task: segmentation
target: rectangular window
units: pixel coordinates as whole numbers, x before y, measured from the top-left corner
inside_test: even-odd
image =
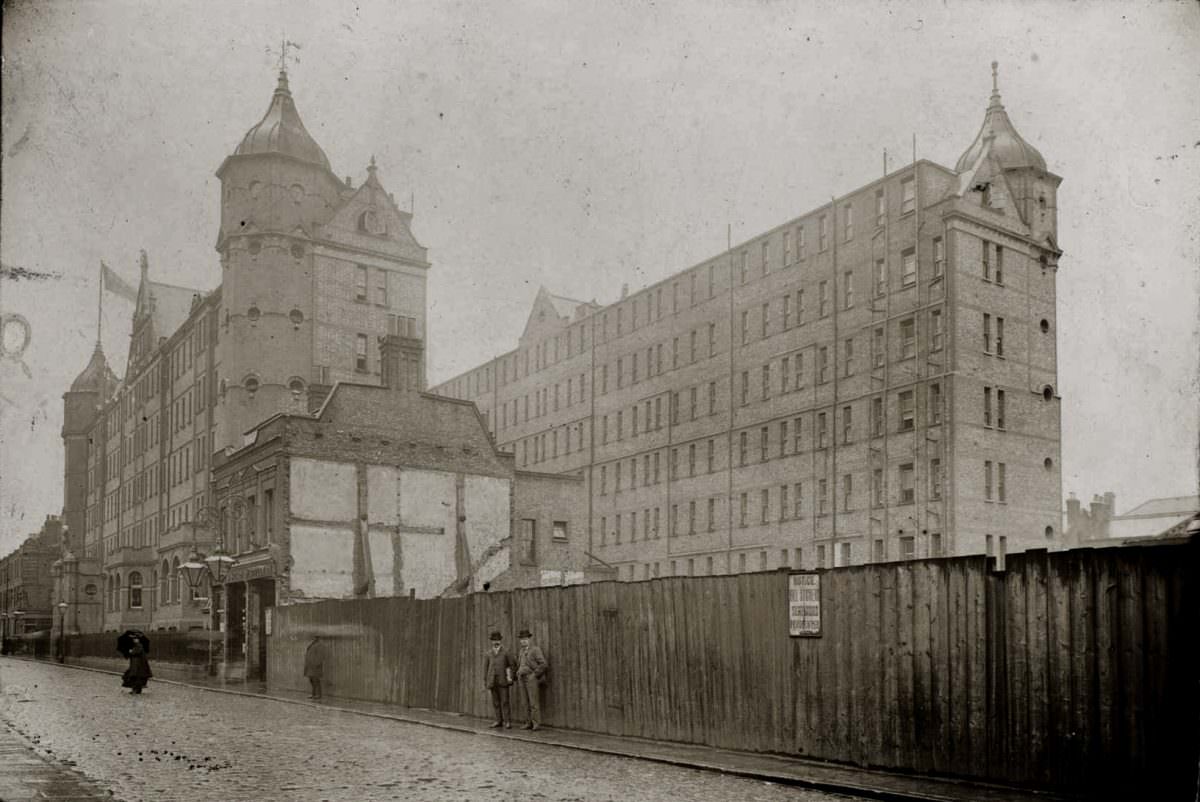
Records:
[[[388,296],[387,287],[388,275],[386,271],[379,269],[376,273],[376,303],[380,305],[386,306],[388,302]]]
[[[804,372],[804,355],[802,352],[796,354],[793,359],[795,371],[795,378],[794,389],[798,390],[803,386]]]
[[[760,462],[766,462],[769,458],[769,427],[763,426],[760,430]]]
[[[779,491],[779,518],[781,521],[787,519],[790,512],[788,494],[789,487],[785,484],[780,486]],[[784,560],[786,563],[786,556]]]
[[[799,454],[802,450],[802,418],[798,417],[793,420],[793,453]]]
[[[942,555],[942,537],[940,533],[930,533],[930,556],[933,557]]]
[[[715,531],[715,505],[716,499],[710,497],[707,501],[707,509],[708,531],[710,532]]]
[[[852,406],[844,406],[842,409],[842,444],[849,444],[852,440]]]
[[[881,227],[885,224],[886,218],[886,210],[884,189],[880,188],[875,192],[875,203],[876,225]]]
[[[818,481],[817,516],[823,516],[827,514],[827,480],[822,479]]]
[[[1004,354],[1004,317],[996,317],[996,324],[995,355],[1002,357]]]
[[[1003,284],[1003,260],[1004,250],[1002,246],[996,244],[995,249],[995,263],[994,280],[996,284]]]
[[[821,412],[817,414],[817,448],[826,448],[828,431],[827,420],[827,413]]]
[[[639,380],[639,352],[635,351],[632,355],[631,360],[631,383],[636,384]]]
[[[741,405],[746,406],[748,403],[749,371],[743,371],[741,375],[742,382],[741,383]]]
[[[991,249],[991,244],[985,240],[981,242],[982,248],[981,258],[982,266],[982,277],[984,281],[992,282],[992,269],[990,257]]]
[[[1006,463],[997,463],[997,500],[1000,502],[1006,502]]]
[[[770,364],[768,363],[762,366],[761,373],[762,395],[763,400],[767,400],[770,396]]]
[[[802,515],[802,502],[803,498],[802,491],[802,483],[796,482],[793,487],[793,517],[799,519]]]
[[[780,373],[781,379],[780,392],[784,393],[788,392],[790,388],[790,369],[791,361],[789,356],[786,356],[781,359],[781,368]]]
[[[819,317],[824,319],[829,313],[829,292],[828,281],[821,281],[819,284]]]
[[[707,472],[710,473],[714,472],[715,466],[715,444],[713,439],[709,439],[707,442]]]
[[[790,231],[784,231],[782,235],[783,264],[785,267],[791,264],[791,235]]]
[[[914,391],[910,390],[898,393],[898,405],[899,427],[899,431],[909,431],[914,429],[915,422],[914,415]]]
[[[843,368],[843,375],[848,377],[853,375],[853,361],[854,357],[853,338],[848,338],[844,341]]]
[[[618,357],[616,364],[616,385],[618,389],[622,389],[623,385],[624,372],[623,367],[623,358]]]
[[[763,242],[761,245],[761,265],[762,275],[764,276],[768,275],[770,271],[769,258],[769,242]]]
[[[769,331],[770,307],[769,303],[763,303],[761,307],[761,338],[767,338]]]
[[[760,492],[760,523],[765,524],[769,522],[769,489],[762,489]]]
[[[885,544],[882,539],[875,539],[873,546],[873,559],[877,562],[882,562],[886,560]]]
[[[943,239],[940,237],[933,238],[933,252],[934,256],[933,275],[936,278],[943,276],[945,272],[945,248]]]
[[[788,420],[784,420],[779,422],[779,453],[781,457],[786,455],[788,442]]]
[[[882,507],[884,503],[884,493],[883,478],[884,474],[882,469],[874,469],[872,476],[872,507]]]
[[[872,411],[871,415],[872,419],[872,436],[877,437],[884,435],[884,406],[882,397],[876,397],[872,399],[871,406]]]
[[[984,353],[990,354],[992,351],[992,336],[991,315],[987,313],[983,313],[983,327],[982,331],[983,337],[983,347]]]
[[[748,251],[743,250],[740,255],[740,281],[744,286],[748,281]]]
[[[695,476],[696,470],[696,445],[693,443],[688,445],[688,458],[689,476]]]
[[[916,354],[915,318],[908,318],[900,321],[901,359],[913,358]]]
[[[930,351],[938,351],[942,349],[944,338],[944,325],[942,311],[941,309],[935,309],[930,311]]]
[[[902,195],[901,214],[907,214],[915,209],[915,185],[912,177],[908,177],[902,181],[901,186]]]
[[[368,268],[365,266],[356,266],[355,289],[355,300],[365,302],[368,298]]]
[[[884,338],[884,327],[878,327],[874,329],[872,337],[872,363],[874,368],[883,368],[886,358],[886,350]]]
[[[993,425],[992,404],[992,387],[985,386],[983,389],[983,411],[984,425],[989,428]]]
[[[804,299],[804,290],[797,290],[796,297],[796,318],[797,325],[803,325],[804,323],[805,312]]]
[[[942,496],[942,483],[941,460],[937,458],[930,459],[929,473],[930,489],[929,494],[931,499],[936,500],[940,500]]]
[[[716,323],[708,323],[708,347],[709,357],[715,356],[716,352]]]
[[[740,509],[739,525],[743,528],[747,526],[748,520],[748,493],[742,492],[739,497]]]
[[[843,206],[843,219],[844,241],[848,242],[852,240],[854,227],[854,210],[852,205],[848,203]]]
[[[782,329],[786,331],[791,327],[791,296],[790,293],[781,298],[781,317]]]
[[[748,433],[744,431],[739,433],[739,464],[744,467],[747,463],[748,437]]]
[[[997,428],[1002,430],[1006,428],[1006,395],[1004,390],[997,389],[996,394],[997,407],[996,408],[996,424]]]
[[[696,503],[693,499],[688,502],[688,534],[696,534]]]
[[[917,280],[917,267],[915,250],[910,248],[906,250],[902,253],[902,286],[906,287],[914,285]]]
[[[886,294],[887,286],[887,278],[886,263],[884,259],[876,259],[874,265],[874,296],[879,299]]]
[[[843,511],[850,511],[853,493],[853,482],[851,474],[845,474],[842,478],[842,491]]]
[[[828,246],[828,221],[827,216],[821,215],[818,220],[818,246],[819,252],[824,252]]]
[[[709,414],[711,415],[716,414],[717,406],[717,389],[716,382],[710,382],[708,387],[709,391]]]
[[[803,259],[806,257],[806,244],[805,229],[801,226],[796,227],[796,243],[797,259]]]
[[[552,539],[562,541],[568,540],[568,522],[564,521],[554,521],[552,525]]]
[[[899,466],[899,475],[900,500],[901,505],[915,502],[914,477],[914,467],[913,463],[906,463]]]
[[[915,538],[912,536],[902,536],[900,539],[900,553],[901,559],[911,560],[915,558]]]
[[[993,501],[993,465],[992,461],[984,461],[984,497],[986,501]]]
[[[694,421],[697,417],[698,395],[698,387],[691,387],[689,390],[689,399],[690,419]]]
[[[930,425],[939,425],[942,421],[942,409],[943,401],[940,383],[934,382],[929,387],[929,395],[928,400]]]
[[[821,346],[818,350],[818,383],[823,384],[829,380],[829,369],[828,346]]]
[[[843,275],[843,309],[851,309],[854,304],[853,271],[846,271]]]
[[[356,334],[355,367],[357,372],[364,372],[368,371],[367,334]]]

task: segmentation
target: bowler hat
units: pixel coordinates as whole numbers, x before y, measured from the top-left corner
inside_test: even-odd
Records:
[[[498,641],[502,640],[502,636],[500,632],[496,631],[492,631],[489,636],[490,641]]]
[[[526,628],[523,628],[518,634],[518,638],[528,638],[532,637],[532,633]]]

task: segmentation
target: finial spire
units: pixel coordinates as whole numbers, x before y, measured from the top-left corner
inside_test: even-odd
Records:
[[[368,168],[368,170],[374,172],[377,168],[376,163],[376,159],[374,154],[372,154]]]
[[[998,95],[998,61],[994,60],[991,64],[993,83],[993,93]]]

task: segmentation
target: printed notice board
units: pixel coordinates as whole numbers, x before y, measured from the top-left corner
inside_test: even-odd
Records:
[[[791,572],[788,577],[788,594],[789,634],[793,637],[820,637],[822,633],[821,628],[821,574],[814,572]]]

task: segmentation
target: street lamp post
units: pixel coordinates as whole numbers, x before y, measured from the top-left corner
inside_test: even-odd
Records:
[[[205,557],[194,549],[188,559],[179,569],[190,590],[198,588],[207,576],[209,580],[210,590],[209,602],[210,608],[210,624],[208,641],[208,672],[210,676],[216,674],[212,651],[212,640],[213,624],[216,617],[216,601],[217,589],[223,582],[235,560],[226,553],[219,543],[211,555]]]
[[[65,632],[66,618],[68,605],[66,601],[60,601],[57,605],[60,611],[60,640],[58,656],[58,661],[65,664]]]

